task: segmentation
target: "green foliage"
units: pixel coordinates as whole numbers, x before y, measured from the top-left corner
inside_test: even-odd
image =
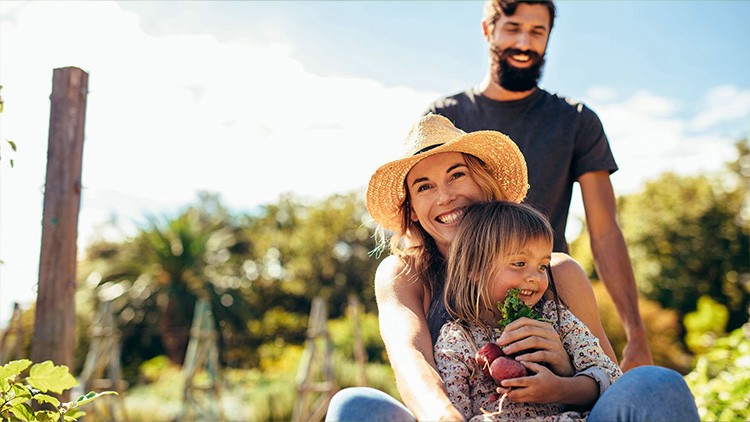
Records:
[[[673,369],[682,374],[686,374],[690,370],[692,363],[692,358],[683,345],[681,338],[681,326],[679,316],[676,311],[662,308],[658,303],[641,297],[638,302],[641,316],[646,323],[646,328],[653,359],[655,364]],[[592,283],[602,323],[610,343],[620,359],[622,358],[621,352],[625,346],[627,339],[613,302],[602,282],[594,281]]]
[[[676,310],[681,318],[694,310],[699,297],[706,296],[727,307],[729,319],[727,325],[730,330],[738,327],[746,321],[750,295],[750,200],[750,148],[746,139],[737,143],[738,159],[727,164],[727,171],[707,175],[687,176],[666,173],[646,184],[642,192],[618,198],[618,217],[627,243],[636,280],[640,291],[644,296],[661,304],[663,308]],[[592,258],[589,251],[587,234],[583,232],[571,245],[571,255],[579,261],[591,278],[596,278]]]
[[[685,341],[689,349],[696,354],[701,354],[707,352],[706,345],[712,344],[712,339],[726,334],[725,330],[728,322],[728,312],[726,307],[707,296],[702,296],[698,299],[697,310],[686,315],[683,320],[686,331]]]
[[[70,402],[61,402],[58,398],[45,393],[52,393],[61,394],[65,391],[78,385],[77,381],[70,373],[66,365],[56,365],[51,361],[45,361],[34,365],[31,360],[23,359],[10,362],[0,367],[0,416],[4,420],[37,421],[74,421],[85,415],[80,407],[102,396],[117,393],[110,391],[98,393],[90,392]]]
[[[498,309],[501,313],[502,318],[499,322],[500,326],[504,328],[509,324],[517,319],[524,317],[547,322],[552,322],[542,317],[536,310],[535,310],[527,305],[519,296],[520,292],[520,288],[511,288],[507,293],[503,301],[497,304]]]
[[[387,356],[383,342],[380,333],[378,317],[376,313],[362,313],[359,317],[359,330],[366,359],[368,363],[388,363]],[[328,325],[329,330],[335,349],[340,351],[345,358],[353,361],[355,358],[355,339],[353,334],[355,329],[351,315],[337,319],[329,320]]]
[[[224,207],[216,195],[204,194],[197,201],[173,217],[151,218],[130,238],[115,242],[104,239],[89,245],[80,273],[85,286],[95,286],[98,300],[112,300],[122,334],[125,378],[134,382],[139,364],[158,355],[166,354],[179,363],[188,338],[194,303],[197,297],[208,297],[217,320],[222,363],[232,367],[256,367],[260,360],[259,350],[263,344],[278,342],[300,344],[304,341],[309,310],[314,296],[326,298],[331,318],[337,318],[344,312],[350,294],[357,294],[361,299],[365,310],[376,310],[372,277],[378,262],[367,255],[372,246],[372,228],[363,202],[356,193],[347,195],[334,195],[319,202],[309,203],[290,195],[282,196],[277,203],[264,206],[251,213],[234,213]]]
[[[750,322],[739,328],[734,330],[728,335],[714,340],[704,345],[705,353],[698,356],[695,369],[684,377],[694,395],[701,420],[728,420],[745,421],[750,420]]]
[[[705,176],[682,177],[672,174],[666,174],[647,184],[643,193],[622,198],[620,205],[622,224],[631,255],[635,274],[641,291],[646,297],[658,301],[663,307],[676,309],[682,316],[694,310],[699,296],[708,296],[725,305],[730,313],[730,329],[735,328],[746,320],[746,312],[750,299],[747,283],[743,279],[750,270],[747,258],[750,254],[747,226],[737,220],[745,194],[738,191],[725,191]]]

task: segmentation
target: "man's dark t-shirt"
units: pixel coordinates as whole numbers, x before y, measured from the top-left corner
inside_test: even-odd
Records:
[[[426,111],[443,115],[467,133],[482,130],[495,130],[506,134],[518,145],[527,162],[530,188],[525,202],[535,207],[547,215],[555,232],[554,251],[568,252],[565,231],[574,182],[584,173],[605,170],[613,173],[618,169],[600,120],[594,112],[583,104],[539,89],[526,98],[515,101],[497,101],[486,98],[474,88],[461,93],[440,99],[431,104]]]

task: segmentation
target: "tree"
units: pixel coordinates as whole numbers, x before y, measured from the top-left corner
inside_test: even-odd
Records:
[[[174,362],[181,363],[186,351],[195,304],[199,297],[206,298],[210,303],[220,330],[232,329],[242,332],[246,331],[245,323],[248,318],[248,305],[240,291],[240,263],[235,259],[247,251],[250,242],[242,238],[241,231],[215,195],[201,194],[198,203],[188,207],[175,217],[149,217],[147,223],[139,228],[135,236],[120,242],[102,241],[92,244],[87,251],[87,263],[97,287],[99,300],[111,300],[123,335],[123,356],[134,360],[134,365],[163,352]]]
[[[696,309],[697,298],[705,295],[726,306],[729,311],[728,329],[734,329],[746,322],[750,296],[748,285],[750,278],[750,231],[748,221],[748,183],[750,171],[747,140],[737,143],[739,158],[728,165],[729,172],[716,175],[683,176],[667,173],[647,183],[643,192],[619,198],[619,217],[630,252],[636,277],[640,290],[646,297],[658,301],[663,307],[675,309],[683,316]]]

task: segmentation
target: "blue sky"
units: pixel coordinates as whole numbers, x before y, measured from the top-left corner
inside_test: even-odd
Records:
[[[280,193],[289,191],[312,198],[363,188],[374,168],[396,155],[406,130],[430,101],[440,95],[457,92],[479,82],[486,72],[487,56],[480,26],[482,1],[254,2],[213,1],[109,2],[16,2],[0,1],[0,83],[6,110],[0,115],[0,138],[16,141],[18,151],[12,154],[2,142],[2,157],[14,157],[14,168],[0,160],[0,260],[0,326],[7,321],[13,301],[32,302],[37,278],[52,68],[78,66],[90,73],[83,171],[83,190],[79,228],[79,249],[96,236],[118,236],[105,222],[116,215],[126,231],[146,213],[170,213],[193,200],[198,189],[216,191],[234,209],[246,209],[275,200]],[[621,170],[612,177],[618,195],[637,191],[645,180],[667,170],[688,173],[714,171],[733,156],[732,144],[750,130],[750,2],[744,1],[560,1],[541,86],[583,100],[601,116]],[[581,217],[581,204],[573,204],[573,220]]]

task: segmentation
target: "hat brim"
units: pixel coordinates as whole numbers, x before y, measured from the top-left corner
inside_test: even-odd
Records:
[[[467,133],[432,149],[412,156],[394,160],[378,168],[372,176],[368,185],[366,199],[368,211],[375,222],[385,229],[396,232],[401,230],[400,208],[406,196],[404,181],[409,171],[420,161],[437,154],[448,152],[460,152],[472,155],[483,161],[497,181],[506,200],[520,202],[525,198],[528,188],[527,166],[524,158],[517,145],[505,134],[495,131],[486,130]]]

